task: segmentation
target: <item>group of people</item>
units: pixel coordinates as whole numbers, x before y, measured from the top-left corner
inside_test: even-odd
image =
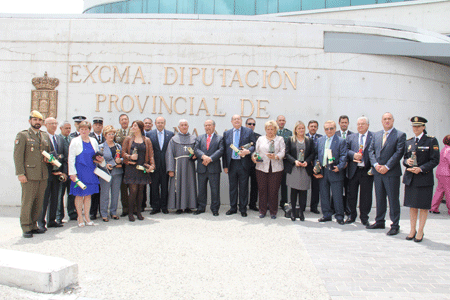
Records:
[[[369,119],[364,116],[357,119],[357,133],[348,131],[349,117],[344,115],[339,118],[340,131],[332,119],[324,123],[325,136],[316,133],[319,127],[318,121],[296,122],[293,132],[285,128],[286,120],[283,115],[265,123],[263,136],[254,132],[256,121],[252,118],[247,119],[244,127],[241,115],[234,115],[231,119],[232,127],[221,136],[216,132],[214,120],[206,120],[204,124],[205,134],[198,136],[189,133],[189,122],[183,119],[179,121],[177,134],[166,129],[166,120],[161,116],[155,119],[155,130],[151,118],[130,122],[126,113],[119,116],[120,129],[104,125],[101,117],[94,118],[92,126],[84,116],[73,117],[76,130],[70,134],[71,124],[66,121],[60,125],[61,134],[56,134],[58,123],[54,118],[45,118],[46,133],[40,130],[44,117],[34,110],[30,115],[30,129],[19,132],[15,141],[14,156],[17,176],[22,185],[22,207],[20,220],[24,237],[28,238],[46,231],[48,227],[62,227],[64,216],[64,197],[67,193],[67,214],[71,220],[77,220],[79,227],[94,225],[97,213],[105,223],[111,219],[119,219],[118,208],[119,194],[122,204],[122,217],[128,216],[129,221],[144,220],[142,213],[147,204],[147,189],[150,195],[151,215],[173,211],[177,214],[188,213],[203,214],[207,206],[207,186],[209,181],[212,214],[218,217],[220,205],[220,177],[222,170],[228,175],[230,208],[225,215],[240,213],[242,217],[247,217],[247,208],[258,211],[261,219],[269,212],[271,218],[276,219],[279,205],[285,210],[287,218],[304,221],[308,190],[311,190],[311,212],[319,214],[318,205],[320,200],[322,215],[318,222],[331,221],[333,214],[340,225],[356,222],[359,190],[359,219],[369,229],[385,228],[385,217],[389,200],[391,227],[387,235],[395,235],[399,232],[401,163],[406,167],[403,179],[405,186],[404,205],[410,207],[411,230],[406,239],[420,242],[423,238],[423,230],[429,208],[436,214],[444,194],[449,195],[450,136],[445,137],[441,163],[437,170],[438,186],[432,205],[434,179],[433,170],[439,163],[440,153],[437,139],[426,134],[425,126],[427,120],[419,116],[411,118],[414,136],[406,141],[406,134],[394,128],[394,116],[386,112],[382,117],[383,130],[374,133],[369,130]],[[375,223],[369,225],[369,215],[372,205],[373,186],[375,186],[376,210]],[[287,200],[289,187],[291,201]]]

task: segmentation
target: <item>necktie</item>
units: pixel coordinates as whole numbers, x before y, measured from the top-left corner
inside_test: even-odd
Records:
[[[53,136],[53,141],[54,149],[58,154],[58,146],[55,136]]]
[[[211,140],[211,135],[208,135],[207,140],[207,145],[206,143],[207,149],[208,151],[209,149],[209,148]]]
[[[159,138],[160,150],[162,150],[163,146],[163,134],[162,132],[158,132]]]
[[[330,145],[331,138],[327,138],[325,145],[324,152],[323,160],[323,164],[322,164],[323,166],[327,165],[327,150],[329,149]]]
[[[344,131],[342,134],[342,138],[345,139],[346,139],[346,133]]]
[[[419,141],[419,138],[416,137],[415,142],[417,145]]]
[[[363,139],[365,135],[363,133],[360,138],[360,145],[362,145],[364,147]]]
[[[239,149],[240,132],[240,130],[235,129],[234,135],[234,139],[233,143],[235,147]],[[239,157],[237,153],[233,151],[233,158],[238,159]]]
[[[383,136],[382,145],[383,147],[385,143],[387,138],[387,131],[385,131]]]

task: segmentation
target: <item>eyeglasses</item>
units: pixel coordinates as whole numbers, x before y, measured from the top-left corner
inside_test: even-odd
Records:
[[[255,123],[247,123],[247,125],[254,126],[257,124]]]
[[[335,129],[336,128],[333,127],[329,128],[324,128],[325,131],[331,131]]]

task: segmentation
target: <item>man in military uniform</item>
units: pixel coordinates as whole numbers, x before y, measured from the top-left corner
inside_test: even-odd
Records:
[[[29,120],[31,127],[27,130],[22,131],[17,134],[15,141],[14,154],[14,158],[16,173],[21,184],[22,188],[21,210],[20,221],[24,238],[31,238],[35,234],[45,233],[45,229],[39,229],[37,223],[38,218],[42,210],[45,191],[47,186],[48,172],[47,161],[41,154],[44,150],[51,153],[50,142],[48,135],[40,130],[43,120],[43,116],[37,111],[32,111]]]
[[[93,131],[89,133],[89,137],[95,138],[98,143],[99,146],[105,142],[106,140],[104,136],[103,135],[103,118],[101,117],[94,117],[93,120],[93,126],[92,124]],[[100,190],[99,193],[95,193],[91,195],[90,220],[96,220],[97,218],[97,214],[98,212],[100,216]]]
[[[277,132],[277,135],[283,137],[286,144],[287,139],[291,137],[293,135],[292,131],[286,128],[285,129],[286,120],[284,116],[283,115],[279,115],[276,120],[276,122],[279,128]],[[280,206],[283,210],[284,209],[284,205],[287,203],[288,191],[286,183],[286,174],[287,173],[283,172],[282,179],[280,187],[281,191],[281,195]]]
[[[75,130],[74,132],[70,133],[69,137],[72,139],[80,135],[79,130],[79,125],[82,121],[86,120],[86,117],[84,116],[76,116],[74,117],[73,118],[74,122]]]

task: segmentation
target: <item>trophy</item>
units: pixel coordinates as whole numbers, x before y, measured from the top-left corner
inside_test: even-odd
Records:
[[[48,159],[49,163],[50,163],[57,167],[58,168],[62,167],[61,166],[61,163],[57,160],[53,154],[49,154],[47,151],[43,150],[42,153],[42,155]]]
[[[138,152],[137,147],[134,147],[132,153],[132,155],[136,154],[137,156]],[[137,157],[136,160],[133,161],[137,161]]]
[[[298,154],[298,159],[296,159],[302,163],[303,163],[305,159],[304,155],[305,157],[304,153],[304,149],[300,149],[299,153]]]
[[[144,166],[138,165],[137,164],[136,169],[137,169],[141,171],[143,171],[144,174],[147,173],[147,170]],[[150,173],[153,173],[154,171],[155,170],[151,170]]]
[[[241,149],[245,149],[248,150],[253,144],[253,142],[251,142],[246,144],[242,146],[241,145]]]
[[[319,161],[317,161],[315,166],[314,167],[314,173],[318,175],[319,174],[321,173],[321,167]]]
[[[326,156],[327,154],[327,162],[328,160],[327,166],[329,170],[333,170],[336,165],[335,163],[335,159],[332,154],[332,150],[331,149],[327,149]]]
[[[415,151],[412,151],[411,156],[411,158],[413,161],[412,167],[418,167],[417,156]]]
[[[103,151],[104,153],[104,148],[103,147],[99,148],[99,152],[98,150],[93,156],[92,158],[95,162],[97,156],[103,157],[104,156]],[[98,164],[102,167],[105,167],[106,165],[106,161],[104,160],[100,163]]]
[[[256,162],[263,162],[263,160],[257,152],[254,152],[253,156],[256,157]]]
[[[116,154],[115,159],[119,158],[119,160],[121,156],[120,155],[120,151],[117,147],[116,152]]]
[[[268,152],[268,153],[273,154],[275,153],[275,149],[274,140],[270,141]]]
[[[77,178],[75,182],[75,186],[73,187],[80,187],[82,190],[86,190],[87,186],[86,188],[86,185]]]
[[[362,155],[363,153],[363,145],[361,144],[359,148],[359,149],[358,153]],[[362,161],[362,158],[360,161],[354,159],[353,161],[359,163],[363,162]]]
[[[372,168],[371,167],[367,173],[367,175],[372,176],[373,176]]]
[[[189,153],[189,158],[193,157],[195,155],[194,150],[190,147],[188,147],[187,150],[190,154]]]

